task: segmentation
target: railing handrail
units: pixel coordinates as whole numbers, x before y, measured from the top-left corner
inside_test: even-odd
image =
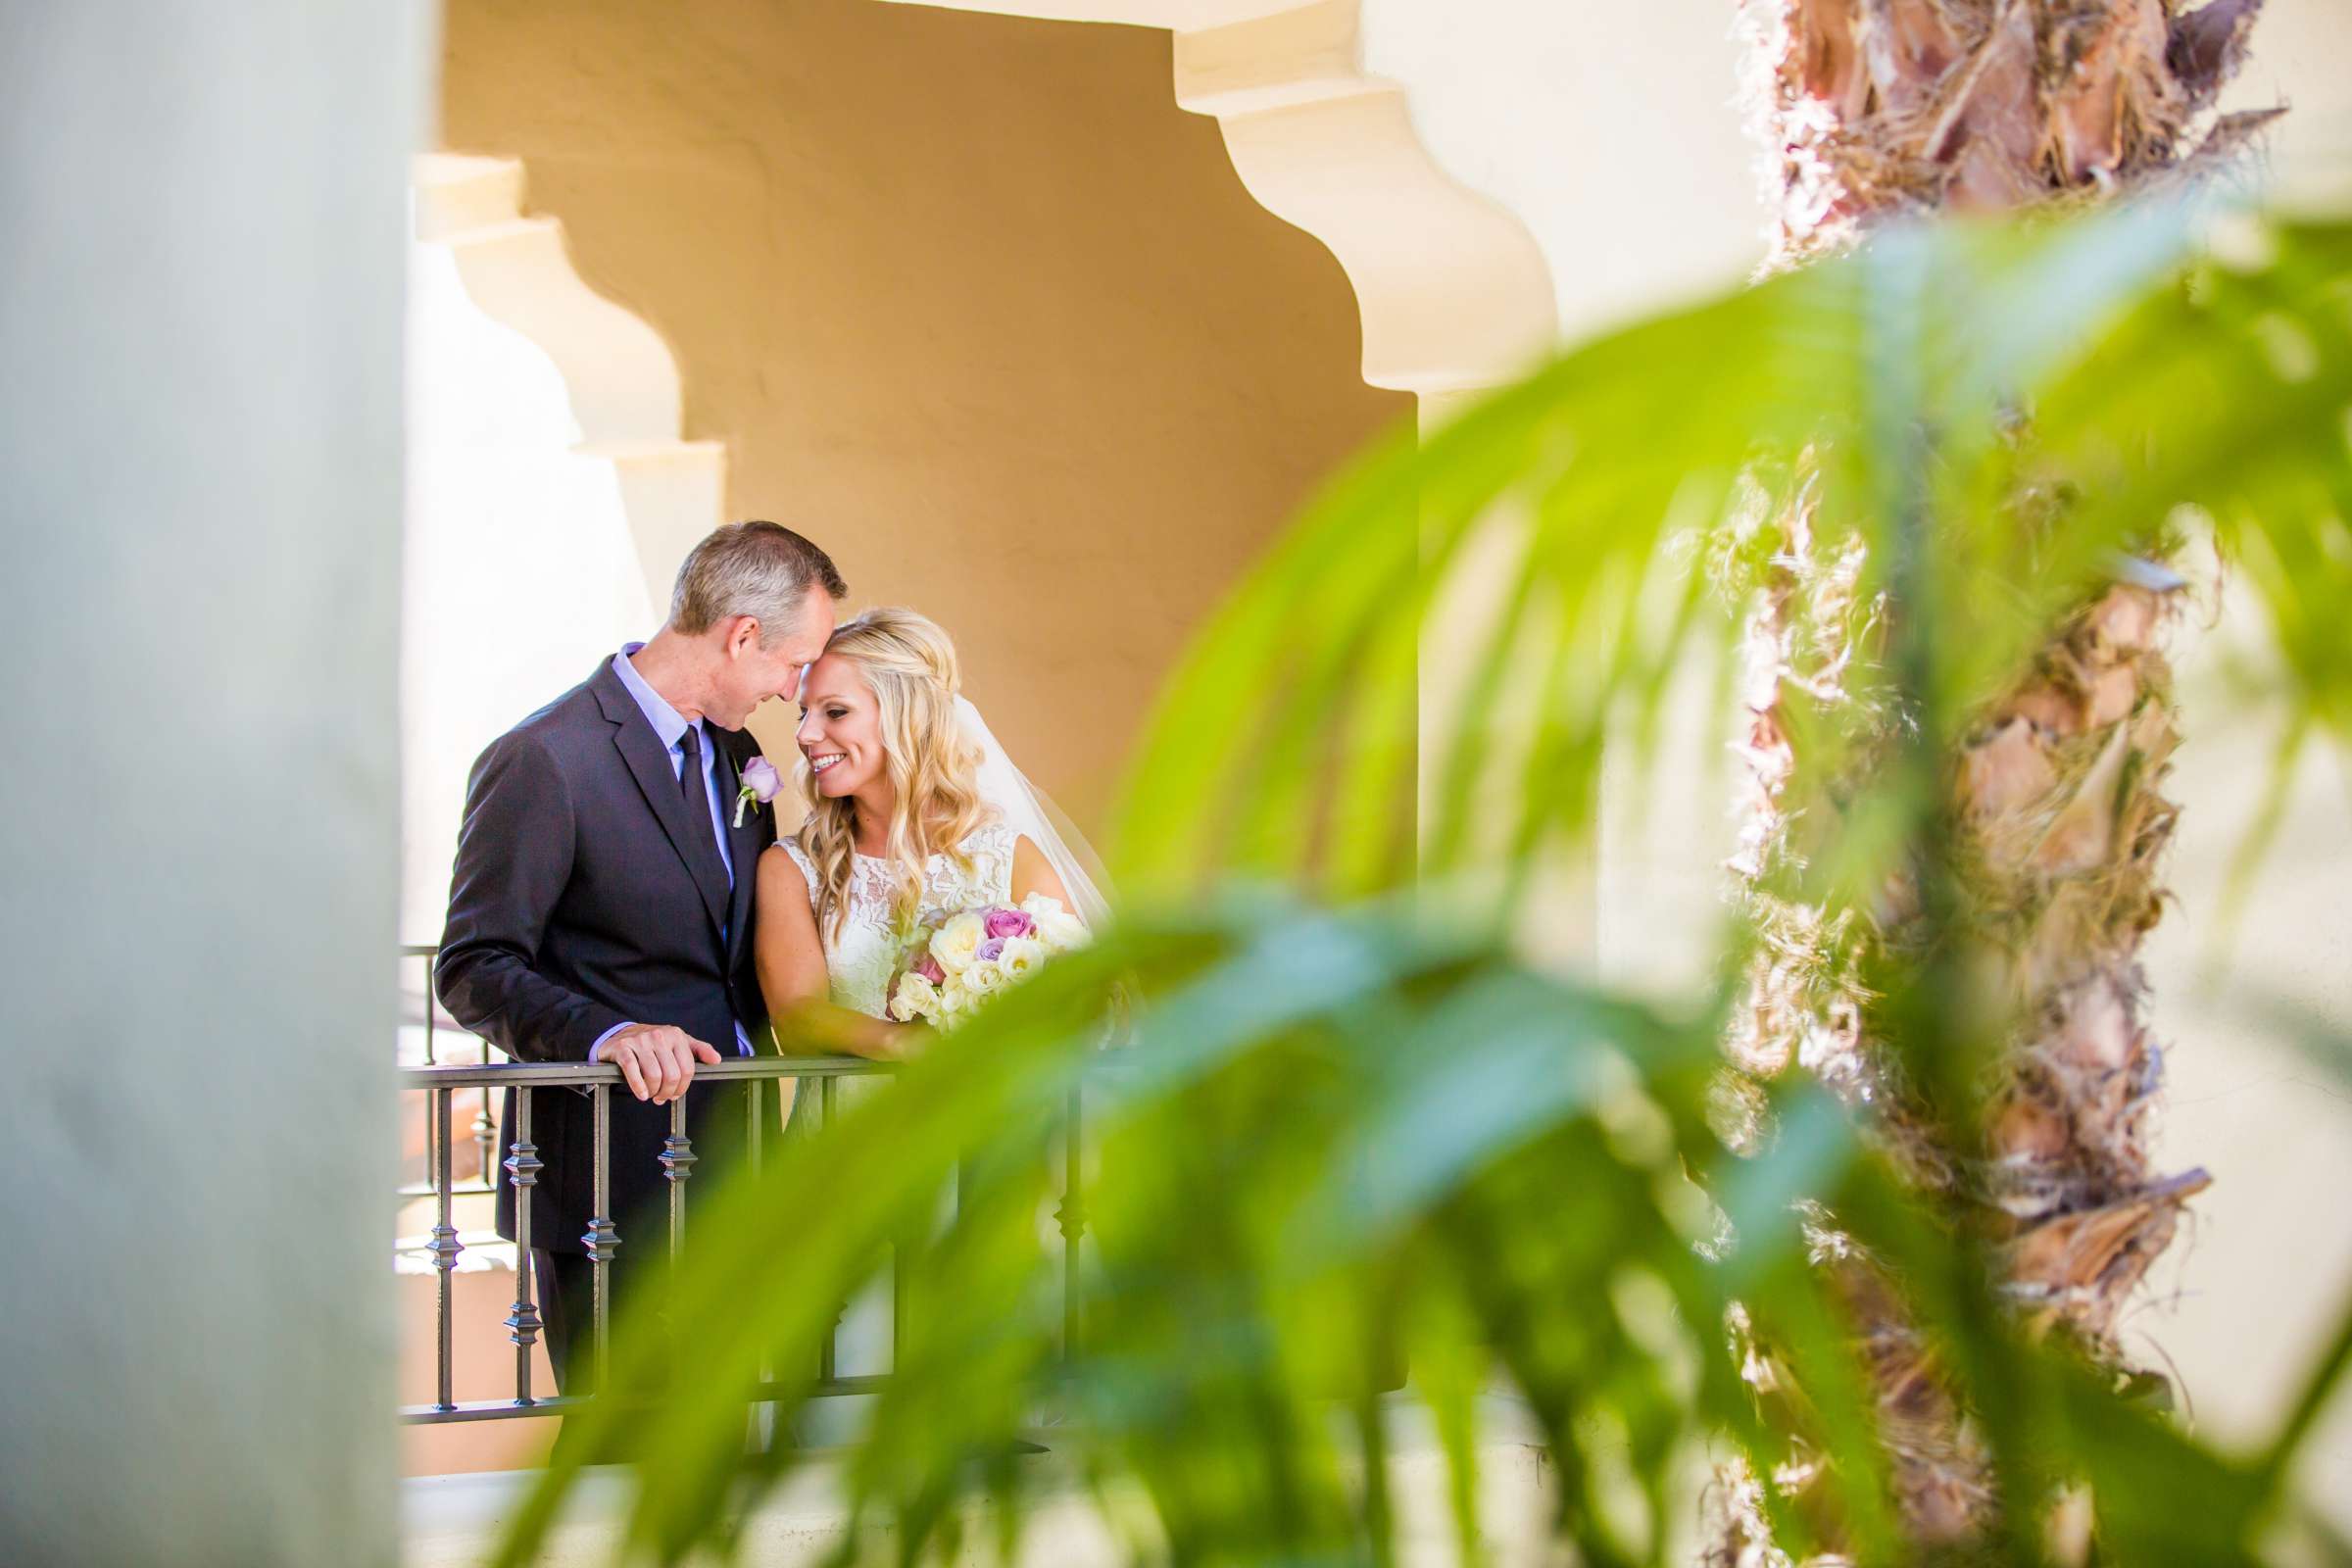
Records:
[[[494,1048],[481,1036],[448,1021],[481,1047],[481,1060],[460,1063],[432,1061],[437,1021],[429,969],[422,1026],[426,1063],[395,1063],[397,1089],[425,1095],[425,1184],[399,1196],[436,1203],[435,1222],[423,1247],[437,1273],[437,1400],[401,1408],[402,1421],[428,1424],[561,1414],[584,1402],[582,1396],[533,1396],[531,1358],[546,1327],[540,1309],[545,1288],[534,1289],[533,1196],[546,1166],[532,1138],[533,1094],[514,1097],[512,1128],[502,1128],[486,1094],[474,1107],[470,1130],[482,1163],[477,1185],[460,1188],[454,1174],[454,1110],[460,1090],[513,1087],[581,1089],[592,1104],[590,1221],[580,1242],[590,1260],[592,1294],[584,1353],[593,1357],[596,1385],[603,1386],[610,1349],[610,1267],[621,1241],[614,1223],[610,1166],[612,1089],[627,1087],[622,1070],[608,1062],[491,1060]],[[453,1274],[467,1245],[456,1223],[455,1200],[505,1193],[514,1197],[515,1299],[505,1323],[515,1351],[514,1396],[510,1400],[456,1399]],[[820,1128],[833,1120],[838,1079],[893,1075],[903,1063],[845,1055],[792,1054],[778,1052],[695,1065],[696,1081],[743,1083],[749,1168],[761,1169],[766,1082],[814,1078],[813,1122]],[[1079,1340],[1079,1247],[1086,1223],[1082,1160],[1083,1091],[1071,1084],[1063,1133],[1065,1172],[1062,1200],[1055,1213],[1063,1247],[1063,1352],[1072,1356]],[[688,1180],[696,1163],[683,1098],[668,1103],[668,1133],[659,1157],[664,1191],[667,1250],[673,1268],[681,1253]],[[887,1375],[841,1375],[835,1360],[839,1311],[819,1345],[818,1377],[807,1390],[824,1394],[869,1393],[886,1385]],[[893,1362],[904,1338],[905,1281],[895,1254],[890,1268]],[[431,961],[438,945],[403,944],[403,959]],[[763,1365],[758,1394],[776,1394],[772,1368]]]
[[[403,1091],[489,1087],[541,1087],[625,1083],[621,1069],[611,1063],[510,1061],[400,1066],[396,1068]],[[695,1065],[695,1081],[765,1080],[792,1077],[829,1078],[884,1074],[897,1071],[900,1063],[854,1056],[762,1054]]]

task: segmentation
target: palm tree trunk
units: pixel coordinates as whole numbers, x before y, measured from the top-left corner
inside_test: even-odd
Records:
[[[2010,692],[1973,718],[1952,760],[1948,861],[1962,885],[1958,924],[2015,1017],[1980,1145],[1951,1149],[1927,1118],[1906,1114],[1909,1094],[1880,1038],[1872,984],[1919,919],[1913,890],[1897,885],[1874,909],[1823,909],[1788,895],[1788,878],[1838,822],[1840,780],[1797,794],[1796,735],[1837,732],[1882,760],[1889,738],[1869,732],[1876,634],[1892,607],[1855,603],[1861,564],[1849,540],[1820,537],[1801,498],[1780,515],[1776,579],[1750,629],[1745,832],[1735,867],[1763,944],[1733,1039],[1729,1132],[1737,1141],[1757,1082],[1794,1069],[1814,1073],[1865,1117],[1874,1137],[1966,1228],[1995,1238],[2004,1292],[2036,1331],[2065,1333],[2103,1365],[2126,1367],[2116,1326],[2126,1301],[2172,1240],[2182,1202],[2207,1183],[2202,1171],[2159,1176],[2147,1147],[2162,1059],[2148,1029],[2139,945],[2163,909],[2160,860],[2177,809],[2161,793],[2177,716],[2160,636],[2179,580],[2145,562],[2066,619]],[[1755,122],[1772,156],[1776,269],[1838,251],[1889,217],[2092,202],[2230,154],[2271,113],[2214,118],[2213,101],[2237,66],[2261,0],[2217,0],[2192,13],[2165,0],[1743,0]],[[1851,1249],[1820,1248],[1873,1378],[1900,1519],[1922,1544],[1960,1543],[1984,1530],[1997,1503],[1981,1453],[1902,1307],[1899,1284]],[[1713,1561],[1744,1564],[1774,1558],[1754,1476],[1727,1476]],[[1767,1346],[1745,1343],[1741,1364],[1768,1411],[1800,1412],[1804,1401]],[[1817,1472],[1799,1462],[1771,1478],[1802,1507]]]

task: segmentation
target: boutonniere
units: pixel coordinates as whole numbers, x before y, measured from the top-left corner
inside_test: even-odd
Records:
[[[781,785],[781,778],[776,768],[761,756],[755,756],[746,762],[740,772],[740,786],[732,824],[738,828],[742,825],[746,808],[755,803],[765,805],[771,802]]]

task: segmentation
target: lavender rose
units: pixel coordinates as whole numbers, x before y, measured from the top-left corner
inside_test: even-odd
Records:
[[[1005,938],[992,937],[981,944],[974,955],[977,962],[995,962],[1004,951]]]
[[[781,777],[777,769],[762,756],[756,756],[745,763],[740,773],[740,788],[733,820],[735,826],[741,826],[746,807],[755,801],[763,805],[770,803],[781,787]]]
[[[985,935],[993,939],[1031,937],[1036,931],[1036,921],[1029,912],[1019,908],[1001,907],[990,909],[985,918]]]

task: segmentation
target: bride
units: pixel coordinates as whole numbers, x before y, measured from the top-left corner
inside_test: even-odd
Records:
[[[972,706],[958,695],[960,676],[953,643],[939,625],[909,610],[880,607],[842,623],[805,676],[798,732],[808,809],[803,828],[761,857],[757,879],[756,962],[770,1017],[808,1020],[839,1008],[827,1043],[858,1055],[894,1060],[918,1048],[927,1028],[886,1018],[887,989],[917,928],[980,906],[1016,904],[1034,893],[1052,897],[1090,925],[1099,927],[1104,907],[1093,877],[1054,824],[1056,814],[1008,761]]]

